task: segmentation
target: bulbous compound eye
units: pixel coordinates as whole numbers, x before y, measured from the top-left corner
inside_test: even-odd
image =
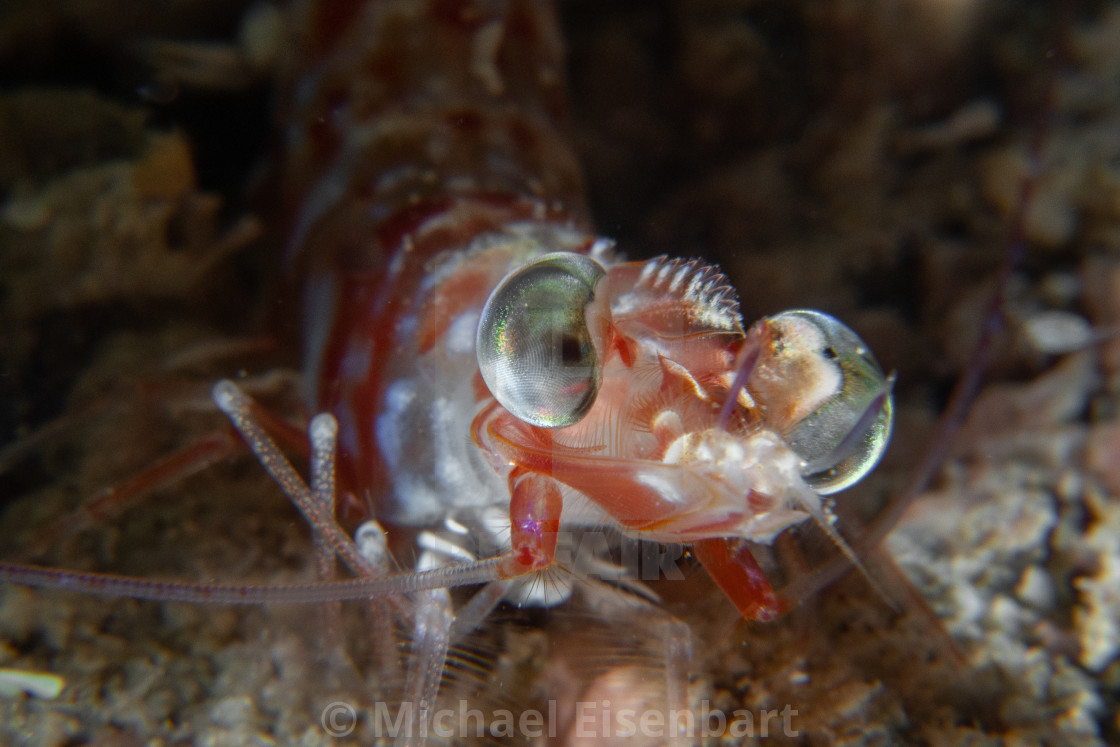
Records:
[[[559,252],[547,254],[511,273],[495,288],[483,309],[477,333],[476,348],[479,368],[487,387],[500,404],[519,419],[537,426],[551,428],[568,426],[581,420],[593,405],[601,383],[600,353],[606,301],[596,295],[596,287],[607,273],[597,262],[581,254]]]
[[[805,462],[804,478],[818,493],[829,494],[841,491],[862,479],[880,461],[889,440],[893,419],[893,407],[889,381],[863,341],[848,327],[829,315],[809,310],[793,310],[776,315],[768,321],[777,327],[789,330],[783,343],[793,346],[808,346],[802,353],[830,374],[827,378],[830,389],[812,411],[793,425],[784,435],[788,443]]]

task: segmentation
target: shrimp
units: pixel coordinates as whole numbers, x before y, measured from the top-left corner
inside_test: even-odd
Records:
[[[771,628],[747,627],[735,624],[723,609],[731,607],[708,585],[708,596],[702,596],[700,601],[686,591],[660,586],[655,588],[663,598],[665,608],[689,622],[687,626],[696,641],[703,642],[702,646],[694,646],[694,660],[688,666],[694,671],[723,672],[728,674],[727,682],[720,685],[721,691],[735,693],[734,697],[747,700],[747,690],[754,693],[748,702],[763,703],[767,697],[766,692],[786,692],[800,684],[801,692],[805,692],[803,703],[813,703],[822,710],[842,711],[848,702],[864,697],[870,702],[893,702],[889,694],[881,695],[870,685],[861,689],[852,684],[860,681],[859,676],[844,676],[844,666],[856,666],[851,664],[821,669],[816,662],[808,662],[786,656],[782,653],[797,647],[799,634],[796,623],[799,619],[795,612],[792,625]],[[339,375],[344,369],[347,358],[338,348],[346,346],[334,344],[327,334],[339,329],[339,324],[329,320],[330,311],[325,314],[308,314],[308,323],[311,327],[305,337],[312,342],[308,346],[308,360],[306,381],[309,388],[315,391],[310,394],[318,404],[316,409],[321,407],[334,412],[339,422],[339,434],[342,441],[339,464],[340,468],[339,482],[343,489],[361,489],[364,483],[373,486],[372,497],[383,504],[375,506],[373,514],[391,524],[391,529],[400,531],[401,526],[424,524],[432,521],[432,517],[447,517],[453,510],[467,515],[484,510],[485,506],[473,506],[468,503],[457,503],[453,506],[443,503],[430,503],[406,501],[402,495],[406,493],[411,496],[446,493],[446,491],[434,491],[423,482],[432,483],[445,478],[421,460],[416,464],[409,464],[407,459],[401,458],[390,469],[366,466],[384,462],[388,458],[383,451],[376,452],[374,460],[363,461],[354,457],[357,452],[363,451],[370,452],[377,447],[377,441],[368,436],[368,429],[377,427],[375,423],[358,423],[346,421],[347,414],[359,411],[346,404],[339,404],[363,394],[345,390],[344,377]],[[745,329],[721,329],[714,335],[707,328],[701,338],[714,338],[725,337],[726,344],[722,350],[716,339],[708,339],[717,354],[722,355],[722,375],[700,374],[681,371],[667,363],[657,363],[654,369],[663,381],[665,376],[674,376],[679,385],[672,392],[676,394],[698,397],[702,393],[720,407],[705,409],[692,404],[685,412],[689,417],[681,417],[680,413],[676,413],[681,420],[691,422],[690,417],[712,423],[711,431],[734,432],[739,436],[750,435],[761,435],[765,432],[772,432],[772,423],[755,403],[763,398],[763,394],[757,391],[757,381],[749,382],[757,372],[765,371],[768,359],[764,357],[762,363],[748,364],[752,350],[763,351],[762,341],[769,335],[773,336],[773,332],[768,323],[754,328],[749,334]],[[634,449],[644,449],[651,454],[660,454],[662,461],[672,448],[674,455],[680,455],[691,448],[689,455],[693,460],[697,451],[714,450],[710,441],[714,436],[685,438],[683,434],[675,438],[666,438],[665,442],[656,439],[656,435],[672,436],[676,428],[670,414],[656,423],[656,416],[662,413],[650,407],[650,414],[654,415],[644,443],[640,439],[624,438],[623,434],[612,425],[617,421],[603,412],[609,408],[623,407],[617,403],[617,394],[620,383],[616,369],[625,365],[624,355],[632,356],[632,361],[636,361],[645,366],[651,366],[653,351],[670,361],[676,361],[671,355],[666,355],[664,348],[658,349],[638,346],[634,350],[626,341],[627,337],[611,328],[619,326],[615,313],[614,302],[611,303],[610,325],[604,324],[610,334],[605,336],[610,340],[622,339],[624,344],[608,342],[606,346],[591,339],[587,347],[598,354],[604,346],[608,357],[595,359],[601,362],[601,376],[590,376],[590,379],[580,380],[584,385],[584,390],[597,389],[594,401],[578,421],[569,426],[542,432],[564,433],[579,433],[578,439],[565,442],[561,441],[561,454],[574,459],[587,457],[588,452],[594,453],[601,443],[606,443],[610,448],[623,447]],[[473,430],[478,441],[492,443],[496,448],[505,446],[513,456],[506,456],[503,464],[498,466],[509,471],[508,475],[497,475],[498,482],[502,483],[502,491],[486,491],[485,496],[500,495],[508,502],[508,489],[505,484],[521,479],[531,484],[539,480],[534,475],[549,474],[542,471],[525,470],[527,455],[540,454],[539,442],[528,437],[540,432],[531,430],[522,424],[529,421],[520,416],[529,414],[516,399],[522,392],[514,386],[514,400],[507,400],[508,404],[497,399],[501,404],[489,403],[489,409],[477,412],[478,420],[472,419],[476,425]],[[328,242],[341,248],[336,255],[324,260],[304,253],[298,248],[307,245],[307,241],[295,240],[291,244],[296,247],[288,258],[290,262],[300,268],[300,273],[309,279],[307,290],[310,305],[320,310],[334,308],[329,300],[337,297],[337,292],[323,288],[323,282],[317,283],[315,278],[339,278],[338,267],[355,258],[340,241]],[[629,631],[626,626],[635,626],[634,618],[644,619],[650,616],[652,607],[633,606],[624,611],[617,610],[612,613],[600,610],[584,622],[587,627],[596,631],[602,628],[606,631],[593,635],[585,632],[586,638],[571,630],[564,631],[563,625],[558,625],[549,632],[559,648],[568,647],[579,648],[579,642],[586,642],[589,636],[597,645],[603,643],[608,635],[632,635],[637,636],[637,632]],[[208,715],[217,726],[216,734],[221,734],[221,728],[232,731],[243,722],[251,722],[261,730],[262,713],[256,712],[263,708],[272,708],[273,701],[266,707],[260,705],[264,701],[230,696],[214,702]],[[643,680],[641,667],[627,667],[618,665],[596,677],[589,688],[584,681],[579,683],[580,690],[574,699],[583,701],[602,699],[608,696],[600,693],[617,693],[628,688],[634,691],[635,677],[639,683]],[[670,267],[680,270],[684,263],[671,265],[669,260],[658,260],[651,263],[627,264],[607,255],[607,250],[599,243],[594,258],[611,282],[620,276],[624,278],[630,272],[635,286],[640,292],[643,287],[633,278],[641,278],[643,267],[651,268],[650,273],[653,278],[661,268]],[[847,606],[832,596],[822,600],[823,607],[814,609],[810,614],[836,620],[847,620],[856,619],[856,626],[867,616],[876,616],[872,611],[877,607],[874,600]],[[408,402],[408,398],[388,399],[392,393],[402,393],[404,384],[394,387],[395,382],[415,382],[413,371],[417,364],[416,358],[394,361],[383,381],[374,385],[382,388],[379,393],[384,401]],[[579,655],[575,653],[561,653],[556,651],[543,656],[550,664],[533,670],[541,675],[538,682],[546,680],[550,682],[566,681],[566,672],[572,668],[579,659]],[[294,235],[314,231],[310,226],[316,223],[314,219],[318,206],[316,200],[308,198],[306,192],[289,198],[291,203],[297,206],[295,225],[290,232]],[[494,284],[513,273],[515,280],[524,277],[517,273],[539,271],[542,265],[534,263],[524,264],[528,256],[523,256],[515,261],[507,262],[501,269],[493,270]],[[746,683],[741,676],[755,665],[744,662],[743,656],[749,656],[752,661],[765,661],[768,652],[783,654],[776,657],[781,664]],[[280,668],[298,669],[299,659],[290,653],[290,645],[285,640],[273,644],[273,659]],[[866,412],[874,412],[883,391],[872,385],[864,405],[851,408],[853,420],[860,424],[864,419]],[[803,521],[803,517],[786,515],[784,519],[790,522],[790,529],[782,533],[774,526],[775,544],[779,545],[793,532],[809,533],[811,521]],[[574,210],[577,217],[573,220],[558,217],[553,222],[560,226],[556,231],[564,236],[576,234],[568,223],[587,228],[579,206]],[[484,464],[478,465],[469,460],[474,457],[468,457],[463,460],[472,475],[482,475],[483,479],[494,480],[496,474],[491,464],[484,460]],[[670,199],[665,205],[667,214],[681,214],[690,212],[689,194]],[[664,530],[667,534],[657,535],[657,539],[688,538],[701,535],[680,533],[696,531],[696,527],[683,527],[679,523]],[[438,329],[439,334],[431,333],[434,338],[447,337],[456,331],[457,315],[448,313],[441,317],[446,325]],[[839,444],[841,451],[847,451],[851,446],[845,437],[831,440],[831,446],[824,447],[823,459],[836,463],[836,456],[829,454]],[[518,665],[505,670],[508,683],[523,682],[519,677],[525,675],[517,670],[532,656],[523,656]],[[329,236],[334,231],[344,235],[354,224],[350,222],[353,215],[343,215],[343,219],[326,232]],[[195,611],[178,612],[172,607],[169,615],[183,615],[190,619],[178,625],[179,630],[192,629],[196,615]],[[470,377],[464,376],[462,380],[453,383],[463,385],[473,399],[482,390]],[[415,431],[401,429],[396,435],[399,440],[403,440],[408,448],[401,447],[402,455],[417,447],[407,441]],[[701,265],[692,265],[691,271],[695,275],[686,277],[715,278],[715,270],[707,270]],[[511,383],[499,372],[495,385],[487,382],[487,389],[495,394]],[[587,372],[594,371],[598,364],[589,365],[587,360],[581,360],[580,365],[571,367],[576,375],[586,376]],[[774,440],[780,445],[790,437],[790,428],[794,427],[795,419],[791,418]],[[306,190],[307,185],[316,183],[315,179],[305,175],[292,177],[288,184],[299,185]],[[795,486],[797,479],[805,480],[800,462],[813,460],[799,457],[793,477],[785,475]],[[404,478],[400,485],[391,477],[394,469],[402,469],[405,475],[411,475],[409,487],[404,487]],[[755,605],[763,616],[770,607],[763,594],[764,603],[759,607],[758,597],[750,597],[743,605]],[[543,320],[550,325],[564,314],[550,308],[545,311]],[[549,261],[559,262],[561,272],[569,272],[568,263],[575,261],[567,254]],[[743,290],[752,287],[748,279],[754,274],[737,273],[738,286]],[[614,518],[626,528],[626,522],[636,523],[641,516],[625,514]],[[822,634],[819,628],[813,628],[812,636],[818,647],[822,638],[835,639],[827,634]],[[840,594],[860,596],[858,591],[853,592],[857,582],[853,581],[841,590]],[[570,486],[559,488],[567,512],[571,497],[568,493]],[[538,238],[533,231],[518,233],[513,230],[512,235],[519,241],[528,233],[530,241]],[[428,444],[417,452],[420,457],[431,455],[433,451],[429,441],[420,441]],[[707,661],[721,656],[726,656],[735,662],[717,665]],[[590,250],[594,242],[589,245],[585,240],[575,240],[573,248]],[[503,358],[500,351],[496,351],[497,367],[514,362],[507,358]],[[698,573],[691,572],[690,576],[703,591],[705,582]],[[783,511],[802,509],[803,514],[806,507],[803,501],[792,506],[782,506]],[[132,679],[140,679],[145,672],[134,667],[128,672]],[[833,555],[837,546],[826,541],[823,545],[825,554]],[[452,444],[451,448],[463,449],[471,443],[464,438]],[[581,469],[574,467],[567,473],[574,482],[579,478]],[[815,527],[823,533],[832,522],[826,516],[824,521]],[[445,392],[428,390],[417,397],[422,403],[424,396],[434,396]],[[421,419],[414,411],[402,407],[403,416]],[[300,680],[300,674],[284,673],[284,681]],[[486,299],[479,296],[473,296],[469,304],[476,304],[480,307]],[[578,411],[586,400],[577,399],[568,401]],[[229,402],[236,397],[231,391],[224,387],[223,396],[228,395],[224,402]],[[494,311],[495,306],[484,311],[478,308],[477,316],[489,318],[489,311]],[[811,317],[811,327],[820,330],[820,317]],[[768,538],[769,529],[760,529],[754,538]],[[563,604],[550,612],[562,620]],[[454,263],[444,268],[447,272],[445,278],[453,278]],[[428,511],[428,515],[408,516],[408,511]],[[483,633],[472,639],[476,645],[486,639]],[[449,385],[448,394],[462,394],[454,386]],[[736,382],[737,374],[741,372],[748,383]],[[416,611],[405,610],[404,615],[416,618]],[[803,594],[794,593],[791,598],[796,601],[803,599]],[[540,550],[540,546],[530,543],[526,546],[530,550]],[[522,216],[526,223],[533,217],[531,211]],[[495,662],[488,662],[487,671],[496,670]],[[642,637],[641,651],[647,651],[647,641]],[[667,346],[672,344],[673,336],[662,336],[670,341],[661,343]],[[758,302],[749,300],[749,296],[747,292],[739,302]],[[364,411],[368,414],[385,411],[374,408]],[[641,528],[651,532],[659,530],[660,526]],[[443,185],[431,189],[438,189],[440,194],[447,194]],[[523,635],[521,645],[532,647],[525,643],[525,638],[532,638],[532,635]],[[589,493],[594,492],[595,485],[584,485]],[[689,615],[687,610],[690,605],[699,608]],[[489,85],[502,79],[489,76]],[[777,325],[784,324],[787,319],[781,316],[777,321]],[[444,348],[438,346],[432,348],[444,355]],[[609,518],[600,514],[595,520],[602,521]],[[617,504],[607,504],[622,514]],[[457,604],[464,604],[464,598],[456,597]],[[711,613],[711,619],[703,620],[704,613]],[[831,701],[828,696],[830,688],[835,691]],[[414,596],[414,603],[420,604],[422,599]],[[516,637],[516,633],[505,630],[505,634]],[[747,654],[743,650],[742,642],[747,642]],[[720,288],[721,281],[713,284],[713,288]],[[334,345],[334,355],[326,353]],[[714,562],[708,562],[705,566],[719,566]],[[851,609],[865,610],[860,613],[852,613]],[[837,511],[841,511],[842,502],[838,501]],[[495,673],[491,682],[500,681]],[[599,271],[591,267],[592,277]],[[762,442],[758,441],[752,446],[762,447]],[[364,426],[367,435],[361,436],[361,430]],[[94,604],[102,605],[102,600],[94,600]],[[119,718],[115,722],[119,727],[123,722]],[[859,464],[866,464],[866,460],[859,458]],[[889,610],[879,614],[889,617]],[[720,297],[712,294],[718,298],[730,299],[730,295]],[[309,721],[315,722],[315,715],[311,715]],[[233,412],[241,412],[240,408],[234,407]],[[849,421],[848,431],[854,430]],[[456,549],[450,548],[449,553],[456,553]],[[511,469],[511,461],[518,466]],[[611,623],[604,628],[604,620]],[[271,734],[279,734],[279,727]],[[398,175],[408,176],[403,170]],[[411,339],[422,340],[422,335]],[[530,287],[536,289],[536,285],[530,282]],[[605,506],[604,511],[609,514],[609,508]],[[362,652],[356,652],[354,656],[361,656]],[[511,438],[511,433],[521,439]],[[571,464],[582,465],[577,460]],[[214,571],[204,571],[209,576]],[[557,447],[553,438],[552,448]],[[866,127],[875,127],[873,122]],[[441,366],[451,362],[440,362]],[[485,78],[485,64],[482,69]],[[634,454],[626,456],[631,460]],[[765,265],[765,257],[760,264]],[[335,391],[330,391],[330,387],[335,387]],[[351,470],[353,474],[347,474],[347,470]],[[368,474],[360,474],[365,469]],[[639,531],[632,526],[631,531]],[[506,655],[516,659],[511,653]],[[579,588],[592,588],[588,585]],[[513,474],[518,467],[522,469]],[[298,726],[294,731],[299,734]],[[386,485],[386,476],[390,477]],[[798,695],[792,695],[795,701]],[[316,265],[317,261],[325,264]],[[666,271],[666,278],[671,274]],[[551,327],[544,328],[551,332]],[[290,515],[286,522],[291,522]],[[585,348],[577,346],[580,351]],[[450,300],[456,301],[452,295]],[[312,484],[308,489],[316,487]],[[809,603],[811,607],[817,603]],[[535,466],[530,462],[529,467]],[[889,623],[885,628],[890,629]]]

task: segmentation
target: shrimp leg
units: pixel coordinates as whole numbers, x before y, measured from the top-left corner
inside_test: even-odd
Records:
[[[228,416],[265,467],[311,524],[319,580],[332,580],[335,553],[357,574],[363,576],[385,576],[388,571],[386,554],[371,558],[361,552],[356,544],[347,537],[334,519],[335,493],[334,472],[337,424],[332,415],[323,413],[312,419],[309,429],[312,447],[312,471],[310,492],[251,415],[250,400],[230,382],[224,381],[215,386],[214,397],[216,403]],[[405,702],[410,703],[413,722],[397,744],[423,744],[428,710],[434,706],[445,664],[453,616],[450,596],[445,588],[418,593],[419,601],[409,623],[415,632],[405,690]],[[337,608],[328,608],[328,626],[333,623],[336,631],[341,629]]]
[[[387,570],[365,556],[334,520],[334,457],[337,426],[333,417],[324,413],[312,419],[309,429],[312,446],[311,489],[307,487],[251,414],[251,401],[232,382],[224,381],[215,386],[214,399],[248,443],[260,461],[311,524],[319,577],[329,576],[335,553],[359,576],[384,576]],[[510,579],[549,567],[555,556],[562,501],[556,482],[542,475],[519,469],[510,474],[512,537],[513,550],[498,561],[498,576]],[[455,618],[447,589],[434,589],[417,593],[417,604],[410,623],[415,633],[404,693],[413,721],[402,744],[423,744],[428,711],[435,705]]]
[[[774,620],[782,614],[781,604],[771,585],[746,543],[730,538],[716,538],[693,542],[692,550],[707,572],[736,606],[745,618],[763,621]]]

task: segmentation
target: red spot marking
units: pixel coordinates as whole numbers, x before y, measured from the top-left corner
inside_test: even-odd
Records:
[[[627,368],[632,367],[634,357],[630,345],[631,341],[625,336],[618,331],[616,326],[612,323],[611,327],[612,341],[613,345],[618,352],[623,363]]]
[[[751,512],[757,514],[765,512],[774,508],[774,497],[752,490],[747,493],[747,505]]]

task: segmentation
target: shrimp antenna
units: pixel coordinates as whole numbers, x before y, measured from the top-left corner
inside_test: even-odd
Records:
[[[902,611],[897,602],[876,579],[852,548],[833,525],[830,517],[822,507],[821,496],[810,488],[802,481],[796,492],[797,497],[802,507],[810,513],[816,523],[832,541],[841,552],[861,574],[879,597],[895,612]]]
[[[756,365],[760,355],[761,347],[757,334],[748,334],[741,351],[736,373],[728,392],[728,395],[721,410],[717,428],[722,430],[726,429],[739,397],[739,393],[744,389]]]
[[[802,475],[807,476],[828,470],[841,463],[858,449],[860,442],[879,416],[890,396],[897,376],[892,372],[883,383],[876,395],[841,441],[824,456],[807,463],[802,468]],[[847,559],[856,567],[879,597],[896,612],[901,610],[896,601],[874,577],[855,552],[833,525],[831,518],[822,507],[820,494],[803,481],[796,492],[801,504],[813,517],[815,521]]]

